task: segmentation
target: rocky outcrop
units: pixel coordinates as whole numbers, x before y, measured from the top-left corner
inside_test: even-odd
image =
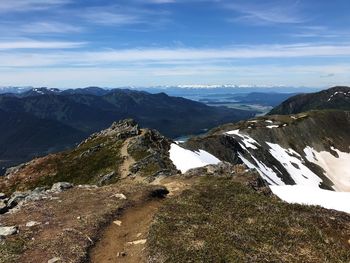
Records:
[[[115,122],[108,128],[99,132],[92,134],[87,140],[83,141],[80,145],[92,139],[94,139],[98,137],[112,137],[118,140],[120,139],[124,139],[139,135],[141,131],[138,124],[133,120],[131,119],[125,119],[127,120],[122,120],[118,122]]]
[[[169,157],[169,151],[172,141],[162,135],[158,132],[154,130],[145,129],[143,134],[137,137],[131,141],[128,147],[127,151],[133,158],[136,162],[129,168],[132,176],[138,175],[149,177],[151,180],[160,175],[165,176],[169,176],[177,173],[177,169],[172,162]]]
[[[72,184],[65,182],[59,182],[52,185],[50,189],[43,187],[38,187],[31,191],[15,192],[10,196],[8,198],[4,197],[0,202],[0,214],[3,214],[7,212],[14,212],[22,207],[21,206],[28,202],[41,200],[46,199],[52,199],[54,194],[62,192],[74,187]]]
[[[56,193],[64,191],[69,189],[73,187],[74,186],[70,183],[66,182],[60,182],[53,184],[53,185],[51,189],[52,192],[56,192]]]

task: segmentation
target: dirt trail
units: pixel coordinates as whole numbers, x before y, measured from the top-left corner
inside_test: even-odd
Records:
[[[145,259],[144,250],[147,240],[148,229],[156,212],[160,206],[162,202],[161,200],[154,200],[142,205],[130,208],[119,218],[106,228],[100,240],[90,253],[90,262],[95,263],[106,263],[121,262],[132,263],[141,262]]]
[[[130,173],[130,168],[134,163],[135,165],[135,160],[129,155],[127,149],[129,145],[130,141],[134,138],[128,138],[123,144],[123,145],[120,152],[121,152],[121,156],[123,159],[124,160],[122,164],[119,169],[121,176],[121,178],[127,178]]]
[[[131,138],[126,139],[123,144],[120,151],[122,159],[124,160],[122,164],[119,169],[121,176],[122,179],[127,178],[130,173],[130,167],[136,163],[136,162],[128,152],[128,147],[131,141],[135,139],[135,137],[131,137]],[[141,130],[141,132],[136,138],[145,134],[145,130]]]
[[[113,263],[117,262],[134,263],[146,262],[145,250],[149,228],[156,213],[163,203],[164,199],[156,199],[154,200],[147,201],[134,207],[127,208],[122,215],[114,220],[114,222],[105,229],[100,239],[92,249],[90,252],[90,263]],[[171,198],[179,194],[184,190],[188,188],[193,184],[194,180],[182,179],[176,176],[157,180],[154,184],[166,186],[170,192],[167,198]]]

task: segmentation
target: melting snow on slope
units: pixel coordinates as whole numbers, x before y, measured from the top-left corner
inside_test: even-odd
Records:
[[[244,134],[239,133],[239,130],[233,130],[225,133],[229,135],[234,135],[239,136],[242,140],[243,144],[244,142],[245,147],[253,149],[257,149],[256,145],[260,146],[260,144],[255,140],[249,136]]]
[[[336,92],[330,96],[328,100],[327,101],[328,103],[331,99],[332,101],[332,98],[338,94],[341,94],[345,96],[350,96],[350,91],[348,92],[343,92],[339,91],[338,93],[338,91]]]
[[[203,150],[199,150],[198,152],[194,152],[183,148],[173,143],[171,146],[169,153],[170,153],[170,158],[176,167],[177,169],[181,170],[182,173],[184,173],[190,169],[195,168],[202,167],[211,164],[217,164],[221,162],[221,161],[214,156],[207,152]]]
[[[300,185],[286,185],[284,186],[270,186],[273,193],[283,200],[289,203],[295,203],[307,205],[318,205],[329,209],[333,209],[350,213],[350,192],[337,192],[325,190],[319,188]]]
[[[271,168],[267,167],[264,163],[259,161],[254,157],[251,154],[251,156],[257,165],[257,166],[251,163],[250,161],[243,157],[244,156],[240,153],[238,153],[240,158],[247,167],[251,169],[256,169],[262,178],[267,181],[270,185],[284,185],[284,183]]]
[[[314,163],[321,167],[324,171],[324,173],[334,184],[333,188],[337,191],[350,191],[350,153],[342,152],[334,148],[331,149],[336,152],[339,157],[334,156],[330,152],[324,151],[318,152],[309,146],[304,149],[306,155],[306,159],[310,162]]]
[[[278,128],[280,126],[278,125],[267,125],[269,126],[265,126],[270,129],[274,128]]]
[[[307,167],[303,163],[301,160],[302,158],[298,153],[291,149],[285,149],[279,145],[267,142],[270,148],[270,152],[273,157],[281,163],[290,175],[297,185],[306,185],[311,186],[318,187],[322,180]]]

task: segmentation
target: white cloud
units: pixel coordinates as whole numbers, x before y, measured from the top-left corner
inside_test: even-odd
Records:
[[[36,22],[23,25],[17,28],[17,31],[25,33],[41,34],[54,33],[77,33],[83,31],[83,28],[81,27],[68,24],[59,22],[45,21],[41,21],[43,22]]]
[[[22,12],[41,10],[43,10],[67,4],[71,2],[71,0],[1,0],[0,3],[0,13]]]
[[[233,3],[226,4],[225,7],[241,14],[241,15],[232,19],[230,21],[242,21],[247,22],[254,25],[259,24],[296,24],[300,23],[305,22],[305,18],[300,15],[299,5],[299,1],[287,0],[277,1],[260,1],[255,3],[244,1],[237,1]]]
[[[87,43],[81,42],[51,41],[47,41],[25,40],[14,40],[12,41],[0,41],[0,51],[3,50],[29,49],[66,49],[77,48],[81,47]],[[24,54],[24,55],[28,55],[30,56],[32,55],[28,53]],[[3,55],[5,54],[0,54],[0,58]],[[15,54],[14,57],[15,57],[19,54]]]
[[[350,77],[348,73],[350,70],[350,66],[341,64],[322,66],[313,66],[307,65],[299,66],[265,65],[262,67],[258,65],[242,66],[225,66],[203,65],[191,66],[158,67],[138,66],[104,67],[88,67],[84,68],[64,67],[52,68],[48,67],[40,68],[31,68],[17,69],[14,71],[10,69],[0,69],[0,86],[13,85],[21,85],[44,86],[64,88],[67,87],[81,87],[91,85],[114,87],[129,85],[142,86],[167,85],[172,85],[193,83],[214,84],[225,84],[229,83],[240,84],[244,83],[260,85],[312,86],[327,87],[334,85],[350,85]],[[336,72],[337,76],[336,81],[318,77],[323,72],[330,72],[328,71]]]
[[[350,44],[345,44],[339,45],[333,44],[307,43],[306,44],[280,45],[235,46],[231,47],[210,49],[202,48],[151,48],[129,49],[97,51],[78,51],[44,52],[40,53],[32,52],[12,52],[9,54],[0,54],[0,67],[15,67],[23,61],[23,57],[30,56],[31,59],[25,62],[28,67],[32,62],[34,66],[40,66],[35,62],[42,61],[42,66],[70,65],[79,66],[90,65],[106,66],[129,63],[134,64],[138,63],[165,64],[181,64],[195,62],[201,62],[214,63],[222,61],[261,59],[300,58],[327,57],[340,57],[342,58],[350,56]],[[87,43],[79,42],[58,42],[26,40],[14,41],[0,42],[0,50],[33,49],[62,49],[77,48]]]

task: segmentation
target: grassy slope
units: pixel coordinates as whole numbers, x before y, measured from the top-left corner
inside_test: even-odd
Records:
[[[11,192],[14,190],[22,190],[33,189],[39,186],[50,186],[56,182],[65,181],[77,184],[95,184],[100,180],[102,176],[110,172],[115,172],[114,180],[108,182],[111,183],[118,179],[119,167],[123,160],[120,155],[120,149],[124,140],[117,140],[113,138],[103,137],[97,137],[89,140],[74,149],[60,153],[51,155],[34,160],[21,170],[14,176],[5,183],[5,180],[0,181],[0,187],[6,192]]]
[[[350,246],[349,242],[350,230],[350,216],[321,208],[287,204],[276,199],[256,192],[250,188],[228,178],[214,178],[204,177],[201,182],[192,189],[185,192],[179,197],[168,201],[166,205],[159,213],[150,231],[148,246],[150,262],[309,262],[350,262]]]

